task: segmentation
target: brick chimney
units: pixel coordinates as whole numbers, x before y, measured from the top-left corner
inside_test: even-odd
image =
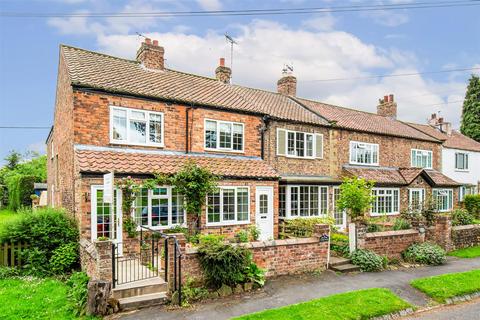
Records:
[[[385,95],[383,99],[379,99],[379,104],[377,107],[377,114],[381,116],[387,117],[395,120],[397,117],[397,105],[395,101],[394,100],[394,96],[395,95],[391,94],[389,95]]]
[[[225,58],[220,58],[219,65],[216,69],[215,71],[216,79],[226,84],[229,84],[231,79],[231,74],[232,72],[230,68],[225,66]]]
[[[146,38],[144,42],[143,41],[141,45],[137,52],[136,60],[142,63],[145,68],[152,70],[164,70],[164,48],[158,45],[158,40],[153,40]]]
[[[437,117],[437,115],[438,114],[434,113],[428,121],[429,125],[436,127],[438,130],[448,135],[451,135],[452,131],[452,126],[450,122],[445,122],[443,117]]]
[[[282,74],[282,78],[280,78],[277,82],[277,92],[281,94],[286,95],[296,96],[297,79],[296,78],[292,73],[293,68],[286,66],[283,70]]]

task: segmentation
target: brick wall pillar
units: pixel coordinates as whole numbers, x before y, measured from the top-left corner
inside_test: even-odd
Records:
[[[433,242],[437,244],[443,248],[448,251],[452,249],[452,240],[451,236],[452,230],[452,224],[451,217],[447,215],[438,215],[435,217],[435,221],[433,225],[427,228],[426,239],[428,241]]]
[[[170,238],[168,241],[168,261],[164,262],[168,265],[168,270],[167,277],[166,281],[168,282],[168,290],[171,294],[175,291],[174,287],[175,281],[175,258],[176,254],[175,250],[174,239]],[[180,249],[183,255],[185,251],[186,243],[186,239],[183,233],[173,234],[178,241]],[[182,264],[185,260],[185,256],[182,260]],[[176,280],[179,281],[178,277]],[[178,264],[178,257],[177,262]]]
[[[367,225],[363,223],[356,222],[355,224],[356,230],[356,248],[359,249],[364,249],[365,247],[365,240],[367,233]]]
[[[112,241],[108,240],[109,241],[95,241],[94,243],[97,253],[97,259],[96,264],[98,280],[102,280],[112,282]]]
[[[313,236],[319,238],[326,235],[327,236],[329,236],[330,228],[331,227],[327,224],[316,224],[314,227],[314,229]]]

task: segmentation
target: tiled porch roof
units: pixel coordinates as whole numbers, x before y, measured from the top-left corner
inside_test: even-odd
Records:
[[[213,173],[225,178],[277,179],[279,177],[275,170],[264,161],[259,158],[254,157],[224,156],[218,156],[203,154],[183,154],[171,152],[151,152],[139,150],[123,150],[115,148],[87,148],[76,146],[75,155],[76,163],[79,171],[83,173],[106,173],[112,171],[123,174],[172,174],[180,170],[187,161],[192,160],[198,165],[208,169]]]

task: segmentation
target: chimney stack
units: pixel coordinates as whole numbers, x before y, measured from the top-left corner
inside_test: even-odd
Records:
[[[282,72],[282,78],[280,78],[277,82],[277,92],[281,94],[286,95],[296,96],[297,82],[297,80],[295,76],[293,76],[293,68],[287,65],[286,65]]]
[[[397,117],[397,104],[394,100],[394,96],[395,95],[391,94],[389,95],[385,95],[383,99],[379,99],[379,104],[377,107],[377,114],[381,116],[387,117],[395,120]]]
[[[447,134],[447,135],[451,135],[452,131],[452,127],[450,122],[445,122],[443,117],[438,117],[437,119],[437,114],[435,113],[433,114],[432,114],[430,120],[429,118],[428,124],[435,127],[440,131]]]
[[[158,45],[158,40],[153,40],[153,44],[151,38],[146,38],[144,42],[141,45],[137,52],[136,60],[142,63],[142,64],[146,69],[155,70],[164,70],[164,48]]]
[[[231,74],[232,72],[230,68],[225,66],[225,58],[220,58],[219,65],[216,69],[215,71],[216,79],[226,84],[229,84],[231,79]]]

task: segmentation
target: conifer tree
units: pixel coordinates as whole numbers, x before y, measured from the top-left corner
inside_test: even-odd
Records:
[[[472,75],[469,81],[465,98],[463,105],[462,114],[462,120],[460,129],[461,133],[475,140],[480,142],[480,77],[476,75]]]

